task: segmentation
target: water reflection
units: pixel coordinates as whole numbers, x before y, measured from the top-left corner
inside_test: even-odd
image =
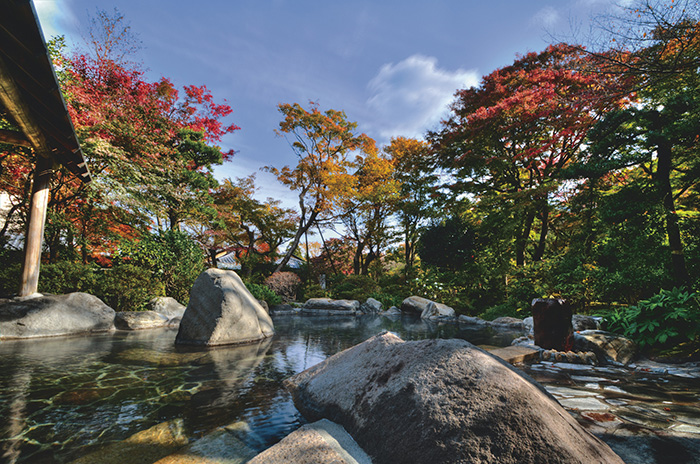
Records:
[[[4,418],[0,438],[0,457],[7,463],[65,462],[164,422],[181,419],[190,441],[220,426],[242,421],[248,424],[250,447],[262,450],[297,428],[304,420],[294,407],[290,395],[280,386],[284,379],[384,330],[394,331],[406,340],[429,338],[464,338],[476,344],[507,345],[518,333],[503,333],[429,322],[410,318],[362,317],[314,317],[283,316],[275,318],[276,335],[257,344],[209,349],[175,346],[176,329],[165,329],[97,335],[88,337],[42,339],[0,342],[0,417]]]

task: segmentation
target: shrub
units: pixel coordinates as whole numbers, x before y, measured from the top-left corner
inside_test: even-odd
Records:
[[[369,296],[381,302],[385,311],[392,306],[395,306],[400,308],[403,301],[406,297],[401,295],[399,295],[383,292],[374,292]]]
[[[95,289],[98,277],[96,273],[97,267],[91,264],[86,264],[67,261],[60,261],[60,262],[42,265],[38,285],[38,291],[41,293],[56,294],[63,294],[77,292],[96,293]]]
[[[297,291],[301,283],[301,279],[293,272],[275,272],[265,280],[266,286],[279,296],[280,296],[284,302],[295,301],[297,297]]]
[[[11,297],[17,294],[20,286],[21,274],[21,263],[14,262],[16,263],[3,264],[0,268],[0,297]]]
[[[147,310],[147,304],[153,298],[159,296],[165,296],[164,284],[153,280],[150,270],[130,264],[121,264],[110,268],[102,270],[102,275],[95,290],[95,294],[116,311],[140,311]]]
[[[331,294],[334,299],[350,299],[354,300],[365,301],[370,295],[378,290],[378,285],[371,277],[364,275],[349,275],[332,289]]]
[[[322,288],[320,284],[313,282],[308,282],[301,286],[299,290],[298,297],[300,301],[305,301],[311,298],[326,298],[329,296],[329,292]]]
[[[186,305],[189,300],[189,294],[194,281],[205,268],[205,255],[201,249],[187,234],[177,231],[160,231],[157,235],[149,235],[140,241],[127,246],[122,253],[121,260],[151,270],[152,281],[158,281],[163,283],[166,295],[172,297]]]
[[[279,305],[282,301],[281,297],[279,296],[267,286],[262,284],[258,284],[251,282],[245,284],[249,291],[255,298],[259,300],[263,300],[267,302],[269,306]]]
[[[675,288],[671,290],[661,290],[658,294],[647,300],[638,301],[638,305],[617,309],[607,315],[606,320],[609,330],[620,333],[638,343],[640,347],[645,347],[690,341],[695,341],[700,334],[700,309],[694,295],[683,288]]]

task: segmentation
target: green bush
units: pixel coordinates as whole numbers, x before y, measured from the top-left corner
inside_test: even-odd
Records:
[[[8,298],[17,294],[19,290],[21,277],[21,263],[15,262],[13,263],[4,263],[0,268],[0,297]]]
[[[311,298],[326,298],[329,296],[329,292],[322,288],[320,284],[313,282],[307,282],[300,287],[298,291],[297,297],[299,301],[305,301]]]
[[[640,347],[658,346],[696,340],[700,333],[700,307],[695,299],[695,294],[690,292],[683,288],[675,288],[671,290],[662,290],[656,295],[647,300],[639,301],[637,305],[614,310],[607,315],[606,320],[609,330],[622,334],[638,343]]]
[[[129,245],[121,252],[120,261],[140,266],[151,271],[151,281],[163,283],[166,295],[174,298],[185,305],[189,300],[189,294],[194,281],[205,268],[205,256],[202,250],[187,234],[177,231],[160,231],[157,235],[149,235],[140,241]]]
[[[386,310],[393,306],[400,308],[403,301],[406,297],[405,296],[388,293],[382,292],[374,292],[369,296],[381,302],[383,306],[384,310]]]
[[[40,269],[40,275],[38,285],[38,290],[40,293],[55,294],[64,294],[76,292],[82,292],[96,294],[95,289],[97,285],[98,276],[96,272],[98,268],[92,264],[86,264],[67,261],[60,261],[56,263],[42,265]]]
[[[142,311],[147,309],[148,302],[153,298],[159,296],[165,296],[164,286],[162,282],[153,281],[151,271],[131,264],[121,264],[111,268],[102,270],[102,274],[93,293],[116,311]]]
[[[480,318],[490,321],[500,317],[513,317],[522,319],[531,315],[529,311],[509,303],[504,303],[489,308],[479,315]]]
[[[331,293],[333,299],[347,299],[365,301],[370,295],[378,290],[378,285],[370,276],[362,275],[351,275],[346,277],[338,284],[332,288]]]
[[[264,284],[260,284],[249,282],[245,284],[249,291],[255,298],[259,300],[263,300],[267,302],[269,306],[274,306],[279,304],[282,302],[282,298],[279,296],[272,290]]]

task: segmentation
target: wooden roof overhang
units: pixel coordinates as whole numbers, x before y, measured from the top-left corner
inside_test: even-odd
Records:
[[[32,147],[37,154],[64,166],[84,182],[90,182],[91,176],[66,107],[33,4],[30,0],[1,0],[0,11],[0,109],[21,131],[0,130],[0,141]]]

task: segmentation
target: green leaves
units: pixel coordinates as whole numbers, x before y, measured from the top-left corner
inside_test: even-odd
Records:
[[[635,306],[631,306],[614,311],[606,317],[610,330],[621,333],[638,343],[642,347],[655,346],[686,341],[694,341],[700,333],[700,307],[695,299],[695,294],[688,291],[684,288],[674,288],[670,290],[661,290],[660,293],[647,300],[642,300]]]

